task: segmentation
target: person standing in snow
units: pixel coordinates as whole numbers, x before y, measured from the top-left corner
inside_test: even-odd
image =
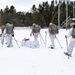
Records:
[[[34,43],[36,43],[38,44],[36,45],[39,46],[38,35],[39,35],[41,29],[40,25],[38,25],[34,23],[33,22],[32,29],[30,36],[32,36],[33,34],[34,38]],[[38,43],[37,43],[37,42],[38,42]]]
[[[54,41],[56,37],[56,33],[57,35],[59,31],[58,32],[58,27],[54,24],[53,23],[49,23],[49,28],[48,29],[50,38],[51,44],[49,48],[54,49],[55,47],[55,42]]]
[[[69,31],[68,35],[65,35],[66,40],[67,38],[72,37],[70,41],[69,46],[67,49],[67,52],[64,52],[65,55],[70,56],[72,55],[73,50],[75,46],[75,23],[70,24],[72,25],[72,27]]]
[[[7,47],[12,47],[13,46],[12,41],[12,36],[14,32],[13,25],[14,24],[7,23],[6,26],[6,37]]]
[[[4,42],[5,32],[5,25],[2,25],[1,28],[1,43],[3,46]]]

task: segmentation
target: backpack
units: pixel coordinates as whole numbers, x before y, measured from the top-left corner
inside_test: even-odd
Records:
[[[32,29],[33,33],[39,33],[41,28],[39,27],[41,26],[35,25],[37,26],[33,27],[33,31]]]
[[[75,38],[75,28],[73,28],[72,31],[72,37]]]
[[[14,33],[13,28],[13,24],[7,24],[6,29],[6,33],[9,34],[13,34]]]
[[[53,25],[49,27],[49,33],[52,34],[58,34],[59,32],[59,28],[55,25]]]

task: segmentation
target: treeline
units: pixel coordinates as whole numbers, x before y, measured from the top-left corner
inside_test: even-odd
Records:
[[[56,24],[57,26],[58,24],[58,13],[59,15],[58,10],[58,3],[56,6],[55,4],[54,0],[53,2],[52,0],[50,5],[47,1],[45,2],[41,2],[43,3],[38,5],[40,6],[36,7],[36,5],[33,5],[30,12],[23,12],[19,11],[21,12],[16,12],[16,10],[14,6],[10,6],[10,9],[7,5],[4,10],[2,8],[0,11],[0,25],[8,23],[12,23],[16,26],[30,26],[34,23],[41,25],[41,27],[47,27],[51,21],[52,22]],[[64,21],[66,20],[66,4],[64,1],[59,3],[61,4],[60,8],[60,24]],[[68,16],[73,17],[73,2],[69,2],[71,3],[68,3]]]

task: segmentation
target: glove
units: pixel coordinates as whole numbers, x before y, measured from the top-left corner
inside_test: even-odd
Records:
[[[12,34],[12,37],[14,37],[14,34]]]
[[[2,35],[3,34],[0,34],[0,38]]]
[[[65,38],[67,38],[67,35],[65,35]]]

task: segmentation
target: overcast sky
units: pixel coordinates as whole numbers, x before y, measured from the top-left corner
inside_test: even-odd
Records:
[[[34,3],[35,4],[37,8],[40,2],[41,3],[47,1],[48,1],[49,5],[51,1],[52,0],[0,0],[0,9],[3,9],[8,5],[9,8],[12,4],[14,6],[17,11],[30,11],[30,10]]]
[[[17,11],[25,11],[23,12],[27,11],[31,11],[30,10],[32,7],[34,3],[36,6],[37,8],[40,3],[42,4],[42,2],[44,2],[48,1],[49,5],[50,4],[52,0],[0,0],[0,9],[3,9],[8,5],[9,8],[12,4],[14,6]]]

